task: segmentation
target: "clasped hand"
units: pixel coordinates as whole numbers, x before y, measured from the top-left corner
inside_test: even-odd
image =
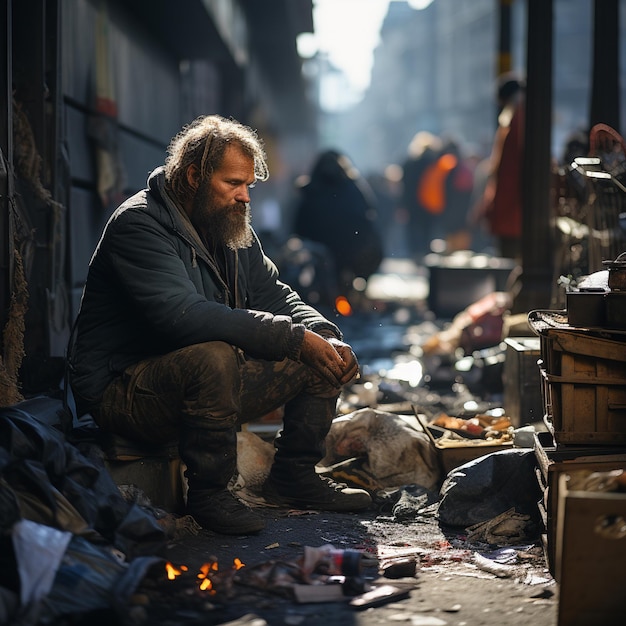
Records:
[[[300,359],[307,365],[317,372],[319,376],[335,387],[339,388],[358,377],[359,373],[359,365],[356,357],[351,347],[347,344],[335,338],[326,339],[311,331],[306,330],[301,350]]]

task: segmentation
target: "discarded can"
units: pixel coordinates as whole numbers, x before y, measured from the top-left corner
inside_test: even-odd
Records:
[[[360,552],[348,549],[346,550],[337,550],[331,551],[331,557],[334,570],[335,569],[344,576],[357,576],[361,573],[362,563],[362,556]]]
[[[325,545],[317,548],[305,546],[304,551],[304,556],[302,568],[305,574],[308,575],[314,572],[332,576],[342,575],[348,577],[359,576],[362,569],[362,553],[356,550],[345,550],[337,549],[331,545]]]

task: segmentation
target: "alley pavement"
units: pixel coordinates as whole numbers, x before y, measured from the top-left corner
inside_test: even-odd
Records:
[[[161,573],[145,579],[132,612],[135,623],[168,624],[340,625],[369,626],[402,622],[416,626],[511,626],[531,623],[537,626],[553,626],[557,623],[558,587],[550,574],[539,539],[506,546],[469,540],[466,530],[441,528],[434,508],[426,506],[400,519],[386,500],[376,499],[369,511],[347,514],[282,509],[260,505],[256,509],[266,518],[266,528],[255,536],[231,537],[203,531],[171,540],[165,556],[181,574],[175,581],[165,581]],[[416,369],[430,382],[421,381],[414,365],[420,361],[416,347],[426,334],[442,329],[446,322],[431,315],[424,304],[428,293],[427,275],[408,261],[390,259],[370,281],[365,305],[351,317],[337,320],[361,361],[363,380],[373,382],[373,390],[352,389],[344,396],[341,411],[346,414],[368,402],[371,407],[382,401],[385,407],[396,407],[399,413],[410,413],[413,402],[453,407],[473,402],[492,408],[501,403],[501,389],[491,384],[482,364],[479,373],[465,372],[470,388],[444,358]],[[331,545],[339,551],[357,551],[363,555],[358,575],[338,576],[334,588],[320,584],[324,577],[301,584],[300,574],[306,549]],[[198,572],[207,571],[207,563],[212,564],[214,586],[209,592],[198,591]],[[273,424],[249,425],[260,437],[271,438]],[[429,366],[443,371],[427,372]],[[486,390],[487,401],[479,396]]]

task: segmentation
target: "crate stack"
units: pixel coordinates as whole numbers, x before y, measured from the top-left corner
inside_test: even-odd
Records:
[[[617,559],[623,564],[626,560],[626,529],[622,540],[601,542],[603,549],[596,545],[599,538],[595,530],[591,530],[593,536],[585,537],[588,525],[571,515],[569,520],[565,518],[569,509],[567,482],[570,475],[626,469],[626,331],[582,328],[570,325],[566,313],[557,311],[533,311],[529,317],[531,325],[540,338],[540,361],[541,392],[547,432],[537,433],[535,443],[538,479],[544,495],[539,507],[544,524],[544,548],[549,569],[561,587],[559,626],[569,626],[578,623],[571,612],[572,601],[581,603],[576,614],[584,615],[586,606],[596,609],[599,595],[590,591],[587,597],[578,587],[580,579],[588,581],[583,555],[585,546],[595,545],[600,559],[604,558],[607,572],[612,570],[611,562]],[[620,492],[584,495],[582,501],[587,503],[586,513],[601,518],[619,513],[626,503],[626,496]],[[626,568],[620,567],[622,583],[626,583]],[[619,603],[626,602],[620,595]]]
[[[540,334],[542,395],[545,412],[544,418],[556,444],[567,445],[600,445],[605,446],[626,445],[626,334],[612,335],[606,332],[602,335],[574,327],[547,329]]]

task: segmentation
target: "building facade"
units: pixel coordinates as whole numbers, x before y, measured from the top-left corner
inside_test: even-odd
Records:
[[[200,114],[216,113],[233,117],[256,128],[266,143],[272,172],[273,193],[279,193],[281,179],[290,177],[289,170],[298,166],[303,144],[315,143],[315,107],[307,95],[296,47],[297,34],[312,31],[312,0],[275,0],[259,3],[254,0],[156,0],[1,0],[0,105],[0,202],[3,216],[0,234],[2,328],[10,318],[17,322],[11,343],[5,336],[3,366],[13,364],[5,374],[15,388],[19,365],[22,389],[40,388],[55,367],[61,367],[91,256],[105,221],[120,201],[145,186],[149,172],[164,161],[168,141],[180,128]]]

